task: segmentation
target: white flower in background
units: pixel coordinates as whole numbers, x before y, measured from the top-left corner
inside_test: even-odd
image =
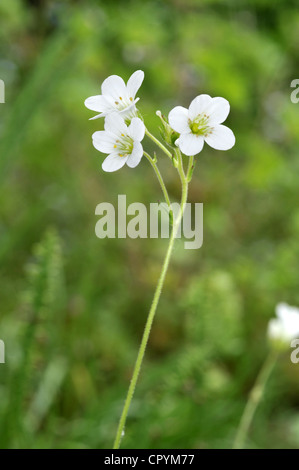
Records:
[[[105,131],[97,131],[92,135],[94,147],[101,152],[109,154],[102,164],[103,171],[112,172],[118,170],[126,164],[132,168],[136,167],[139,163],[143,155],[143,149],[141,142],[145,133],[145,126],[141,119],[134,117],[128,127],[123,119],[118,113],[113,113],[106,116],[104,127]]]
[[[139,98],[135,98],[136,94],[142,83],[144,78],[144,71],[138,70],[131,75],[126,85],[123,79],[116,75],[109,76],[103,83],[101,87],[102,94],[90,97],[85,100],[85,106],[90,110],[101,113],[90,119],[95,119],[106,116],[111,113],[116,112],[120,113],[124,118],[129,117],[136,116],[136,107],[135,105]]]
[[[169,124],[180,136],[175,143],[185,155],[190,156],[198,154],[202,149],[205,142],[212,147],[219,150],[227,150],[233,147],[235,143],[235,137],[232,131],[227,127],[222,124],[228,116],[230,108],[229,102],[225,99],[220,97],[213,98],[205,94],[196,97],[191,103],[188,109],[178,106],[171,110],[169,114]]]
[[[299,308],[294,307],[287,305],[289,304],[281,303],[276,306],[276,314],[277,318],[269,321],[267,334],[268,334],[269,339],[275,341],[283,343],[289,343],[293,339],[299,336]]]

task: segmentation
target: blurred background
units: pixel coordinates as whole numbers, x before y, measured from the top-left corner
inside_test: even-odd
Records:
[[[118,194],[127,194],[127,204],[137,201],[147,204],[163,199],[150,164],[144,159],[134,171],[127,167],[110,175],[100,170],[104,156],[92,147],[91,136],[104,122],[87,120],[94,114],[83,106],[86,97],[100,93],[101,82],[112,73],[127,79],[137,69],[145,70],[145,80],[138,93],[140,109],[151,132],[158,136],[159,120],[154,112],[159,109],[166,114],[176,105],[187,106],[196,95],[205,93],[229,99],[232,111],[226,123],[234,132],[238,143],[228,152],[217,152],[207,146],[198,157],[188,201],[204,203],[204,244],[200,250],[184,250],[182,240],[177,241],[122,444],[122,448],[230,448],[249,393],[269,348],[266,337],[267,322],[273,316],[276,303],[283,301],[299,306],[299,193],[298,122],[299,104],[292,104],[290,82],[299,76],[299,13],[296,0],[253,0],[249,2],[208,0],[72,1],[13,0],[0,2],[0,77],[6,84],[5,104],[0,105],[0,220],[1,300],[0,337],[6,345],[6,363],[0,365],[0,448],[111,448],[166,246],[167,240],[96,239],[94,207],[104,201],[116,204]],[[282,355],[272,375],[248,436],[248,448],[299,448],[299,366],[290,362],[290,351]],[[162,154],[157,154],[172,200],[180,199],[180,185],[175,171]],[[147,139],[148,150],[155,150]]]

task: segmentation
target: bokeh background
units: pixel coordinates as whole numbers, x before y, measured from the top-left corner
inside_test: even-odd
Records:
[[[137,351],[167,242],[163,240],[99,239],[95,237],[95,206],[102,201],[117,203],[117,194],[126,194],[128,204],[137,201],[148,204],[162,199],[154,173],[145,158],[134,171],[126,167],[112,175],[101,172],[102,155],[92,147],[91,134],[104,123],[87,120],[94,114],[83,106],[84,99],[100,92],[100,84],[110,74],[120,74],[126,81],[134,70],[145,70],[145,80],[139,92],[139,107],[150,130],[158,136],[159,120],[154,112],[160,108],[166,115],[174,105],[187,106],[196,95],[203,93],[228,98],[232,109],[226,124],[235,131],[237,146],[225,153],[206,147],[198,157],[188,200],[204,203],[204,244],[200,250],[184,250],[182,241],[177,241],[122,444],[122,448],[230,448],[250,390],[269,349],[266,337],[267,322],[274,314],[275,305],[282,301],[299,306],[299,205],[298,104],[292,104],[290,82],[299,75],[299,14],[296,0],[219,1],[215,0],[72,1],[4,0],[0,2],[0,77],[6,83],[6,103],[0,105],[0,212],[1,306],[0,337],[6,344],[6,363],[0,365],[0,448],[111,448]],[[279,359],[257,412],[246,445],[252,448],[299,448],[299,365],[290,363],[290,350]],[[163,155],[157,154],[172,200],[180,199],[180,186],[176,172]],[[149,150],[154,150],[150,141],[145,140]]]

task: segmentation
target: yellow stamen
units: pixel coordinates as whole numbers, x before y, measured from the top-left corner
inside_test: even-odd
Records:
[[[130,97],[130,100],[133,101],[133,99],[134,98]]]
[[[124,98],[120,97],[118,98],[121,100]]]

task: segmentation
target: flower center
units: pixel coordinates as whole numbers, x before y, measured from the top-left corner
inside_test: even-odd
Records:
[[[212,126],[211,128],[208,124],[209,120],[209,116],[205,114],[199,114],[193,121],[189,120],[189,126],[193,134],[200,136],[207,136],[212,130]]]
[[[134,143],[133,139],[127,135],[123,134],[121,134],[121,139],[117,140],[116,139],[116,144],[114,146],[120,157],[125,157],[132,153],[133,149]]]
[[[128,100],[128,98],[124,98],[120,96],[118,100],[115,101],[115,104],[118,110],[121,111],[133,104],[133,99],[131,96]]]

